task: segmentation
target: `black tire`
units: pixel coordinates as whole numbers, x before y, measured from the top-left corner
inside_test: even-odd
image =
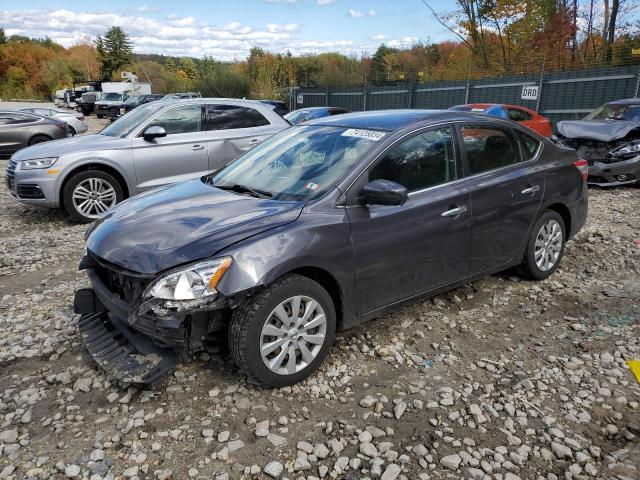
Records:
[[[82,182],[91,178],[96,178],[105,181],[114,189],[116,196],[115,204],[122,201],[124,197],[123,189],[118,180],[111,175],[103,171],[91,169],[79,172],[73,175],[65,184],[63,190],[63,206],[73,221],[84,223],[88,223],[92,222],[97,218],[89,216],[86,216],[75,207],[73,200],[73,193],[76,187]]]
[[[544,280],[554,273],[559,266],[563,257],[566,240],[566,229],[564,221],[561,215],[554,211],[550,210],[546,210],[538,219],[533,226],[527,245],[523,261],[519,269],[520,274],[527,279],[536,280]],[[536,250],[536,242],[542,230],[543,226],[551,221],[556,221],[560,226],[562,235],[560,248],[558,257],[550,268],[546,269],[541,269],[537,263],[535,258]]]
[[[300,382],[315,372],[326,358],[335,338],[336,324],[335,308],[332,299],[325,289],[318,283],[306,277],[295,274],[289,274],[279,279],[245,300],[233,311],[228,334],[230,352],[235,362],[240,368],[253,382],[269,387],[281,387],[295,384]],[[282,302],[295,295],[304,295],[316,300],[324,311],[326,320],[326,329],[325,340],[315,358],[304,368],[296,373],[284,375],[272,371],[265,364],[260,353],[260,336],[264,325],[275,308]]]
[[[39,135],[36,135],[30,139],[28,144],[29,146],[45,142],[50,141],[53,139],[47,135],[41,134],[37,134]]]
[[[69,133],[73,136],[77,135],[75,130],[72,126],[68,126]]]

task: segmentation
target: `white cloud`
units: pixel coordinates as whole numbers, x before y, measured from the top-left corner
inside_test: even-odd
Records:
[[[160,11],[160,9],[156,7],[146,6],[148,5],[144,5],[137,7],[137,9],[136,10],[141,13],[155,13]]]
[[[265,0],[269,3],[278,4],[292,4],[296,3],[297,0]]]
[[[380,41],[383,40],[387,38],[386,35],[382,34],[377,34],[371,37],[372,40]]]
[[[351,40],[342,39],[327,41],[310,38],[300,39],[300,26],[295,23],[256,25],[249,25],[236,21],[221,25],[208,24],[189,16],[169,15],[163,18],[141,12],[116,13],[106,12],[76,12],[64,9],[38,10],[0,10],[0,23],[5,29],[7,35],[18,34],[42,38],[47,36],[66,47],[93,39],[115,25],[122,27],[129,36],[137,53],[161,53],[167,55],[188,55],[198,57],[208,55],[220,60],[232,60],[246,57],[251,47],[258,46],[274,52],[290,51],[294,54],[319,53],[338,50],[346,55],[375,51],[375,44],[357,44]]]
[[[336,2],[338,0],[317,0],[317,4],[321,6],[323,6],[331,4]]]
[[[405,36],[400,39],[389,40],[386,44],[387,47],[396,48],[407,48],[412,46],[418,42],[418,37]]]
[[[356,18],[368,17],[372,17],[377,15],[377,12],[374,10],[370,10],[366,12],[358,11],[353,9],[349,9],[348,12],[349,16]]]

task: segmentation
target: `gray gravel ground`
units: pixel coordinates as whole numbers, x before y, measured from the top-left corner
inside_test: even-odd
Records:
[[[85,226],[71,224],[62,213],[18,205],[2,185],[0,195],[0,478],[181,479],[277,478],[300,479],[505,479],[640,479],[640,387],[624,361],[640,357],[640,188],[591,192],[589,225],[568,245],[562,266],[551,279],[538,283],[523,281],[507,272],[414,305],[340,335],[322,371],[298,386],[271,391],[248,385],[225,352],[202,356],[180,367],[172,377],[153,390],[123,389],[97,369],[83,349],[71,305],[74,290],[87,282],[77,269]]]

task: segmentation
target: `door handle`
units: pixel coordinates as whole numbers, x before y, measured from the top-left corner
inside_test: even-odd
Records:
[[[462,206],[457,206],[446,211],[441,214],[442,217],[456,217],[467,211],[467,207],[464,205],[460,205]]]
[[[203,150],[205,147],[202,145],[195,145],[191,147],[190,146],[190,150],[195,151]]]
[[[540,189],[541,188],[537,185],[528,185],[525,189],[521,191],[521,194],[526,195],[532,195],[539,191]]]
[[[255,145],[261,142],[261,141],[262,140],[255,138],[251,140],[250,140],[249,144],[251,145]]]

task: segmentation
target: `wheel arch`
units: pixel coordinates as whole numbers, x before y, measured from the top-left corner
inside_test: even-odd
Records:
[[[45,137],[49,139],[48,141],[52,141],[53,139],[54,138],[50,135],[45,133],[39,132],[37,132],[29,137],[26,144],[27,146],[31,146],[31,142],[34,138],[39,137]]]
[[[550,210],[555,212],[559,214],[562,218],[564,223],[565,229],[565,235],[567,239],[571,236],[572,228],[572,222],[571,213],[568,207],[562,203],[552,203],[546,207],[546,210]]]
[[[338,331],[342,330],[344,320],[343,301],[344,303],[343,293],[337,280],[331,273],[324,269],[314,266],[309,266],[307,267],[300,267],[286,273],[287,274],[297,274],[308,278],[320,284],[327,292],[333,301],[336,314],[336,330]]]
[[[125,199],[129,197],[130,194],[128,185],[122,173],[112,166],[101,162],[90,162],[77,166],[68,172],[63,179],[58,192],[59,198],[59,203],[62,208],[64,208],[64,189],[66,185],[74,175],[83,171],[92,170],[98,170],[113,176],[119,183],[123,191],[123,195]]]

